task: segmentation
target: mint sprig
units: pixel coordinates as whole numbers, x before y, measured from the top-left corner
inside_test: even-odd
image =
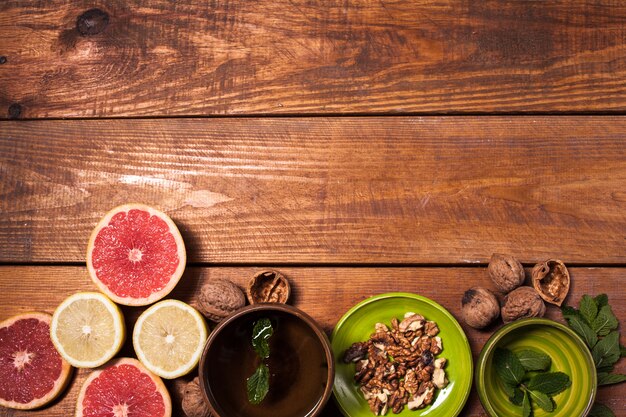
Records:
[[[512,403],[522,408],[522,417],[528,417],[532,415],[532,403],[547,412],[553,412],[556,406],[551,397],[568,388],[571,384],[569,376],[561,372],[547,372],[552,362],[550,357],[544,353],[531,350],[523,350],[516,353],[504,348],[497,348],[494,352],[493,363],[497,374],[503,384],[504,389]]]
[[[254,372],[247,380],[247,391],[248,401],[252,404],[256,405],[261,403],[269,391],[269,368],[265,363],[261,363]],[[253,348],[259,357],[263,360],[269,358],[270,353],[269,340],[273,333],[273,328],[269,319],[265,318],[261,318],[254,323],[251,343]]]
[[[612,373],[616,364],[620,358],[625,356],[625,349],[619,344],[620,335],[618,331],[619,322],[613,313],[607,294],[601,294],[594,297],[584,294],[579,303],[579,309],[569,306],[563,306],[561,311],[570,328],[582,338],[592,355],[596,369],[599,386],[620,383],[626,381],[626,375],[622,374]],[[596,402],[590,412],[589,417],[614,417],[613,412],[605,406]]]

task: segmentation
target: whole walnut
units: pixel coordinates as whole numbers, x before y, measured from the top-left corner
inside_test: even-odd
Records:
[[[199,383],[199,378],[195,377],[193,380],[186,384],[183,394],[182,408],[187,417],[211,417],[212,415],[202,393]]]
[[[512,256],[508,255],[494,253],[491,258],[488,268],[488,274],[498,290],[507,293],[520,286],[524,283],[525,275],[523,267],[519,261]]]
[[[210,282],[202,286],[198,298],[198,309],[207,319],[216,322],[220,321],[231,313],[245,306],[245,296],[242,290],[236,285],[230,281],[222,279],[218,279]]]
[[[508,323],[522,318],[535,317],[541,317],[545,314],[546,308],[542,299],[534,288],[526,286],[522,286],[509,293],[504,299],[501,313],[504,323]]]
[[[496,297],[493,292],[487,289],[479,287],[474,287],[465,292],[462,299],[462,315],[464,320],[468,325],[477,329],[481,329],[487,326],[497,319],[500,313],[500,306]]]

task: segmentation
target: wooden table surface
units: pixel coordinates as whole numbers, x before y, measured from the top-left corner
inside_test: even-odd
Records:
[[[573,283],[568,301],[573,304],[584,294],[608,293],[622,329],[626,322],[626,60],[626,4],[610,0],[506,1],[308,0],[191,0],[169,1],[3,0],[0,4],[0,230],[0,320],[31,310],[51,312],[65,297],[77,291],[95,290],[84,265],[88,234],[107,210],[125,202],[142,202],[165,210],[180,227],[188,251],[188,269],[171,296],[193,304],[198,287],[214,278],[228,278],[243,286],[256,271],[271,268],[287,274],[294,291],[293,304],[311,314],[328,332],[352,305],[374,294],[392,291],[416,292],[438,301],[459,319],[461,294],[471,285],[491,286],[485,267],[493,251],[515,254],[527,268],[546,258],[560,258],[570,267]],[[60,400],[37,412],[19,412],[0,408],[0,416],[63,416],[72,415],[78,391],[89,371],[80,370]],[[601,388],[597,399],[626,417],[626,384]],[[494,328],[479,332],[464,325],[475,358]],[[168,383],[177,415],[181,415],[179,390],[191,376]],[[461,416],[485,416],[474,390]],[[143,308],[123,308],[129,329]],[[557,309],[549,306],[547,317],[563,322]],[[341,415],[331,401],[323,416]],[[129,342],[121,354],[133,355]]]

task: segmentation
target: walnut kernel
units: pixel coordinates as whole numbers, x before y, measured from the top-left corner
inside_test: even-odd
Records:
[[[487,326],[497,319],[500,313],[500,306],[496,297],[493,292],[487,289],[479,287],[474,287],[465,292],[462,299],[462,315],[464,320],[468,325],[477,329],[481,329]]]
[[[290,284],[284,275],[276,271],[263,271],[254,275],[254,276],[249,283],[246,292],[250,304],[263,303],[287,303],[290,293]]]
[[[494,253],[491,258],[488,268],[488,273],[490,277],[497,289],[505,293],[509,292],[523,284],[525,277],[524,270],[521,264],[517,259],[510,255],[507,255]]]
[[[195,377],[193,380],[186,384],[183,394],[182,408],[187,417],[211,417],[212,415],[201,391],[199,384],[199,378]]]
[[[245,297],[241,289],[233,283],[227,280],[219,279],[203,285],[198,296],[198,310],[208,319],[217,323],[233,312],[245,306]]]
[[[505,324],[522,318],[535,317],[543,317],[546,310],[545,304],[540,296],[534,288],[526,286],[522,286],[514,290],[505,297],[501,311],[502,318]]]
[[[570,276],[568,271],[562,261],[551,259],[535,265],[532,271],[532,282],[535,289],[543,299],[547,302],[560,306],[563,302],[569,291],[570,283]]]

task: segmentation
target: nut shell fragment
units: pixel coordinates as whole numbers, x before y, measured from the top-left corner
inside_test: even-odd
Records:
[[[491,258],[488,268],[488,273],[495,286],[502,292],[507,293],[522,285],[525,279],[525,275],[523,267],[519,261],[514,256],[494,253]]]
[[[551,259],[537,264],[532,271],[532,282],[535,289],[546,302],[561,306],[569,291],[570,285],[570,276],[568,271],[562,261]]]
[[[245,306],[245,297],[241,289],[229,280],[219,279],[203,285],[198,296],[198,301],[197,308],[206,318],[214,322],[218,322],[235,311]]]
[[[504,323],[508,323],[522,318],[535,317],[543,317],[546,310],[545,304],[540,296],[534,288],[527,286],[522,286],[509,293],[504,299],[501,314]]]
[[[290,284],[284,275],[276,271],[263,271],[256,274],[249,282],[246,293],[250,304],[265,303],[287,303],[290,295]]]

